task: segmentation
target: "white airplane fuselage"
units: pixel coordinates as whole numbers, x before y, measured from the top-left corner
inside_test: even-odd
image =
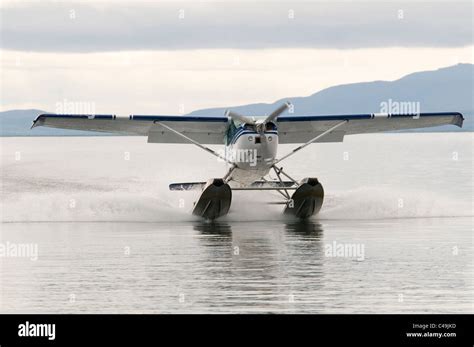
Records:
[[[230,178],[234,181],[239,183],[244,186],[248,185],[260,179],[268,174],[276,158],[278,145],[278,133],[276,127],[259,132],[241,127],[239,127],[230,140],[226,148],[226,155],[231,161],[235,163],[235,167],[231,174]]]

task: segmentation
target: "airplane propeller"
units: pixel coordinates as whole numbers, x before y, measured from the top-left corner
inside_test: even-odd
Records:
[[[265,123],[273,121],[281,114],[289,108],[290,108],[291,104],[289,101],[286,102],[274,111],[267,117],[263,123]]]
[[[279,107],[269,115],[268,115],[266,119],[261,122],[252,117],[252,118],[245,116],[233,111],[229,110],[226,111],[226,116],[239,121],[246,124],[255,125],[260,133],[265,129],[265,123],[276,121],[274,120],[291,106],[291,102],[286,102]]]
[[[227,110],[225,114],[226,114],[226,116],[239,121],[243,123],[250,124],[255,124],[255,119],[244,116],[236,112],[229,110]]]

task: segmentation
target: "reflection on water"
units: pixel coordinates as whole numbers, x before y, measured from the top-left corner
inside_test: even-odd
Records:
[[[198,242],[202,251],[200,261],[203,266],[203,278],[213,279],[206,291],[213,293],[214,300],[225,297],[226,305],[236,312],[297,312],[298,305],[295,300],[296,296],[302,299],[308,289],[312,292],[322,287],[323,266],[322,243],[323,229],[321,224],[313,221],[292,221],[285,224],[271,222],[263,223],[229,223],[221,221],[209,223],[196,221],[193,228],[199,232]],[[206,300],[192,302],[194,305],[206,305]],[[307,264],[308,268],[302,272],[301,264]]]
[[[43,313],[106,312],[129,313],[224,312],[348,313],[427,312],[471,312],[473,283],[471,219],[426,219],[340,222],[320,221],[215,222],[173,223],[25,223],[2,224],[1,242],[37,243],[39,252],[38,261],[18,258],[3,258],[0,264],[0,311],[10,313],[33,312]],[[365,256],[362,261],[349,257],[330,257],[325,254],[325,247],[333,242],[364,245]],[[399,302],[399,294],[403,294],[404,302]],[[458,250],[454,256],[453,246]]]
[[[220,221],[198,221],[193,224],[193,229],[199,231],[203,235],[230,236],[232,229],[230,224],[226,222]]]
[[[285,230],[289,236],[293,235],[297,235],[311,237],[315,239],[321,239],[323,235],[323,225],[314,220],[291,220],[284,223]],[[200,234],[205,235],[226,236],[230,236],[232,231],[232,227],[230,223],[223,221],[196,221],[193,225],[193,229],[200,232]]]
[[[318,223],[317,221],[311,220],[300,220],[296,221],[291,221],[286,223],[285,226],[286,231],[288,234],[292,234],[311,237],[315,239],[321,239],[323,235],[323,228],[322,224]]]

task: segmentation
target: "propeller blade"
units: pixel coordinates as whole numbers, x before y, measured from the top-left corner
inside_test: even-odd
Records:
[[[247,117],[233,111],[228,110],[227,112],[226,110],[226,116],[239,121],[243,123],[250,124],[255,124],[255,120],[251,118]]]
[[[286,102],[274,111],[267,117],[263,123],[266,123],[274,120],[281,114],[288,109],[291,105],[291,103],[290,102]]]

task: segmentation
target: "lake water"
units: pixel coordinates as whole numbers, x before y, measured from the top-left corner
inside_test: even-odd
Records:
[[[0,313],[218,313],[251,312],[322,313],[474,313],[473,215],[473,133],[419,134],[385,134],[348,136],[342,144],[314,144],[283,163],[286,172],[298,179],[308,176],[318,176],[326,191],[325,203],[319,215],[304,223],[285,218],[281,212],[282,206],[265,204],[279,200],[278,194],[266,192],[235,192],[230,214],[214,223],[206,223],[190,214],[198,192],[168,192],[167,185],[172,182],[198,181],[222,176],[227,169],[208,154],[192,146],[147,144],[145,138],[117,137],[1,138],[1,206],[0,243],[5,254],[0,257]],[[24,256],[14,256],[14,251],[30,245]],[[280,155],[290,150],[290,146],[281,146]]]

